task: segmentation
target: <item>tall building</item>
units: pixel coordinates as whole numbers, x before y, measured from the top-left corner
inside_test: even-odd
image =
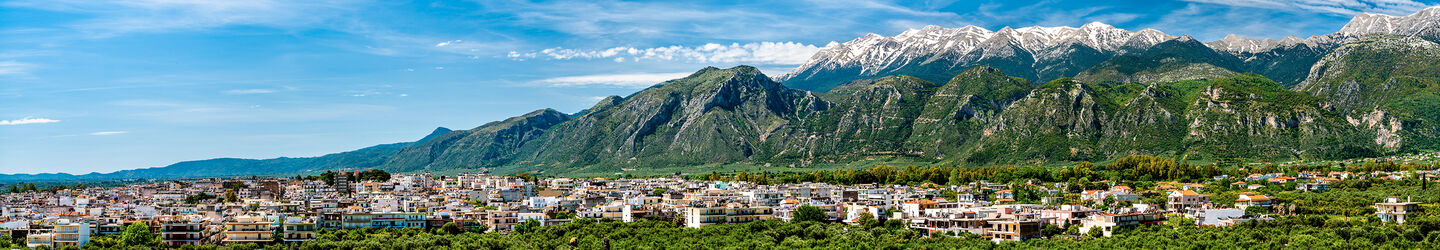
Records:
[[[83,247],[89,240],[91,234],[90,225],[88,222],[68,222],[55,225],[53,233],[54,234],[53,243],[54,247],[68,246]]]
[[[353,185],[350,181],[345,172],[337,172],[334,177],[334,189],[339,193],[343,195],[350,195],[353,191]]]

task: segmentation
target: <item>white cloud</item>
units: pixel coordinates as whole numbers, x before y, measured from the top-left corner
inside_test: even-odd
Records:
[[[228,90],[223,93],[228,94],[237,95],[256,94],[265,94],[274,93],[278,90],[270,89],[236,89],[234,90]]]
[[[1338,0],[1334,1],[1312,0],[1183,0],[1185,1],[1243,7],[1271,9],[1285,11],[1296,11],[1345,15],[1355,15],[1361,13],[1373,13],[1393,15],[1407,15],[1418,11],[1427,7],[1427,4],[1409,0]]]
[[[435,47],[443,47],[448,46],[454,44],[464,42],[460,40],[450,40],[452,41],[447,41],[436,44]]]
[[[89,135],[96,136],[116,135],[129,133],[127,132],[129,131],[100,131],[102,132],[97,132],[89,133]]]
[[[60,122],[60,120],[49,119],[43,118],[39,118],[25,117],[25,118],[14,120],[0,120],[0,125],[15,125],[36,124],[51,123]]]
[[[712,43],[694,47],[674,46],[647,48],[619,47],[597,50],[554,48],[533,52],[524,52],[512,51],[506,56],[514,60],[522,60],[534,58],[542,58],[554,60],[589,59],[611,59],[619,63],[626,57],[633,57],[635,61],[644,60],[671,61],[687,61],[707,63],[736,63],[782,65],[795,65],[802,64],[820,48],[813,45],[791,42],[760,42],[752,43],[723,45]]]
[[[34,65],[15,61],[0,61],[0,76],[7,75],[21,75],[28,74],[30,70],[34,68]]]
[[[666,81],[681,78],[692,74],[682,72],[680,73],[648,73],[626,74],[611,74],[589,75],[561,77],[544,79],[534,82],[538,84],[553,87],[596,86],[621,87],[645,87]]]

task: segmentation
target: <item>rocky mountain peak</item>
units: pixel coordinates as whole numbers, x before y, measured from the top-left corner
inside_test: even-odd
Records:
[[[1430,7],[1409,15],[1401,17],[1380,14],[1364,13],[1357,15],[1337,33],[1348,36],[1362,36],[1376,33],[1402,35],[1414,35],[1434,39],[1440,36],[1440,7]]]

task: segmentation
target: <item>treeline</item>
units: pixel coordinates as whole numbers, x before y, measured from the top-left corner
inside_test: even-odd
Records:
[[[63,190],[69,190],[73,189],[78,190],[88,188],[84,183],[73,185],[75,186],[57,185],[52,185],[44,187],[38,187],[33,183],[26,183],[22,184],[11,184],[5,193],[39,192],[57,192]]]
[[[387,181],[391,179],[391,174],[383,170],[373,169],[364,171],[354,172],[347,171],[339,172],[331,171],[327,170],[319,175],[305,176],[296,176],[295,179],[300,180],[318,180],[323,181],[328,185],[334,185],[337,175],[341,175],[345,176],[347,180],[354,181]]]
[[[1359,172],[1434,169],[1438,166],[1411,163],[1373,162],[1345,166],[1323,165],[1303,165],[1291,166],[1265,165],[1248,168],[1224,167],[1215,164],[1203,165],[1193,165],[1177,159],[1145,155],[1133,155],[1120,158],[1106,165],[1099,165],[1088,162],[1081,162],[1067,167],[1015,166],[959,167],[945,166],[918,167],[914,166],[900,167],[880,165],[866,169],[820,170],[805,172],[763,172],[759,173],[737,172],[731,174],[713,173],[706,175],[685,176],[688,180],[743,181],[763,184],[798,183],[810,182],[842,184],[897,184],[918,185],[928,183],[943,185],[960,185],[982,180],[998,183],[1015,183],[1029,180],[1047,182],[1066,182],[1083,185],[1097,181],[1126,182],[1183,181],[1190,182],[1206,180],[1216,176],[1227,175],[1235,177],[1241,177],[1254,173],[1295,172],[1300,171],[1351,171]]]
[[[509,234],[480,233],[454,230],[390,229],[323,230],[314,242],[188,246],[183,249],[569,249],[774,249],[778,248],[875,249],[1210,249],[1270,248],[1280,246],[1298,249],[1319,248],[1368,249],[1440,249],[1440,221],[1433,217],[1416,218],[1404,225],[1386,224],[1373,221],[1311,215],[1278,217],[1275,221],[1253,221],[1226,228],[1198,228],[1189,220],[1173,220],[1165,223],[1118,230],[1114,237],[1098,237],[1077,230],[1048,227],[1043,230],[1048,239],[1036,239],[1019,242],[993,242],[972,234],[930,234],[922,230],[905,227],[905,223],[888,221],[856,225],[807,221],[789,223],[771,220],[740,224],[721,224],[694,229],[669,221],[642,220],[630,223],[606,222],[584,219],[562,225],[529,228]],[[139,237],[123,237],[106,239],[94,239],[88,249],[128,249],[154,247],[154,243]]]

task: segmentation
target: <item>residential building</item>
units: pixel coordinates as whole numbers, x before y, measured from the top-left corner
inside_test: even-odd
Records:
[[[1210,202],[1210,195],[1200,194],[1190,190],[1174,190],[1169,193],[1167,205],[1168,205],[1170,209],[1178,211],[1188,211],[1199,208]]]
[[[752,207],[736,204],[731,204],[726,206],[712,207],[697,207],[685,208],[684,217],[687,227],[698,228],[706,225],[734,223],[744,223],[773,218],[773,209],[770,207]]]
[[[1100,213],[1089,216],[1082,221],[1080,232],[1088,232],[1093,228],[1100,228],[1106,237],[1112,236],[1115,229],[1128,228],[1132,228],[1144,224],[1154,224],[1163,223],[1166,218],[1161,214],[1157,212],[1144,213],[1140,212],[1128,212],[1126,213]]]
[[[990,221],[991,228],[988,235],[991,240],[1000,241],[1021,241],[1027,239],[1039,238],[1043,236],[1041,232],[1042,224],[1039,220],[1020,219],[1008,220]]]
[[[275,223],[268,218],[256,215],[247,215],[243,216],[236,216],[230,221],[224,223],[224,229],[222,242],[227,244],[242,243],[265,243],[273,241],[273,227]]]
[[[90,241],[91,229],[89,222],[71,222],[62,220],[62,223],[59,223],[54,226],[53,235],[53,246],[58,247],[69,246],[82,247]]]
[[[1375,204],[1376,214],[1382,221],[1387,222],[1393,221],[1401,224],[1405,223],[1408,214],[1419,211],[1420,202],[1412,202],[1408,199],[1403,202],[1398,199],[1398,197],[1388,197],[1383,202]]]

